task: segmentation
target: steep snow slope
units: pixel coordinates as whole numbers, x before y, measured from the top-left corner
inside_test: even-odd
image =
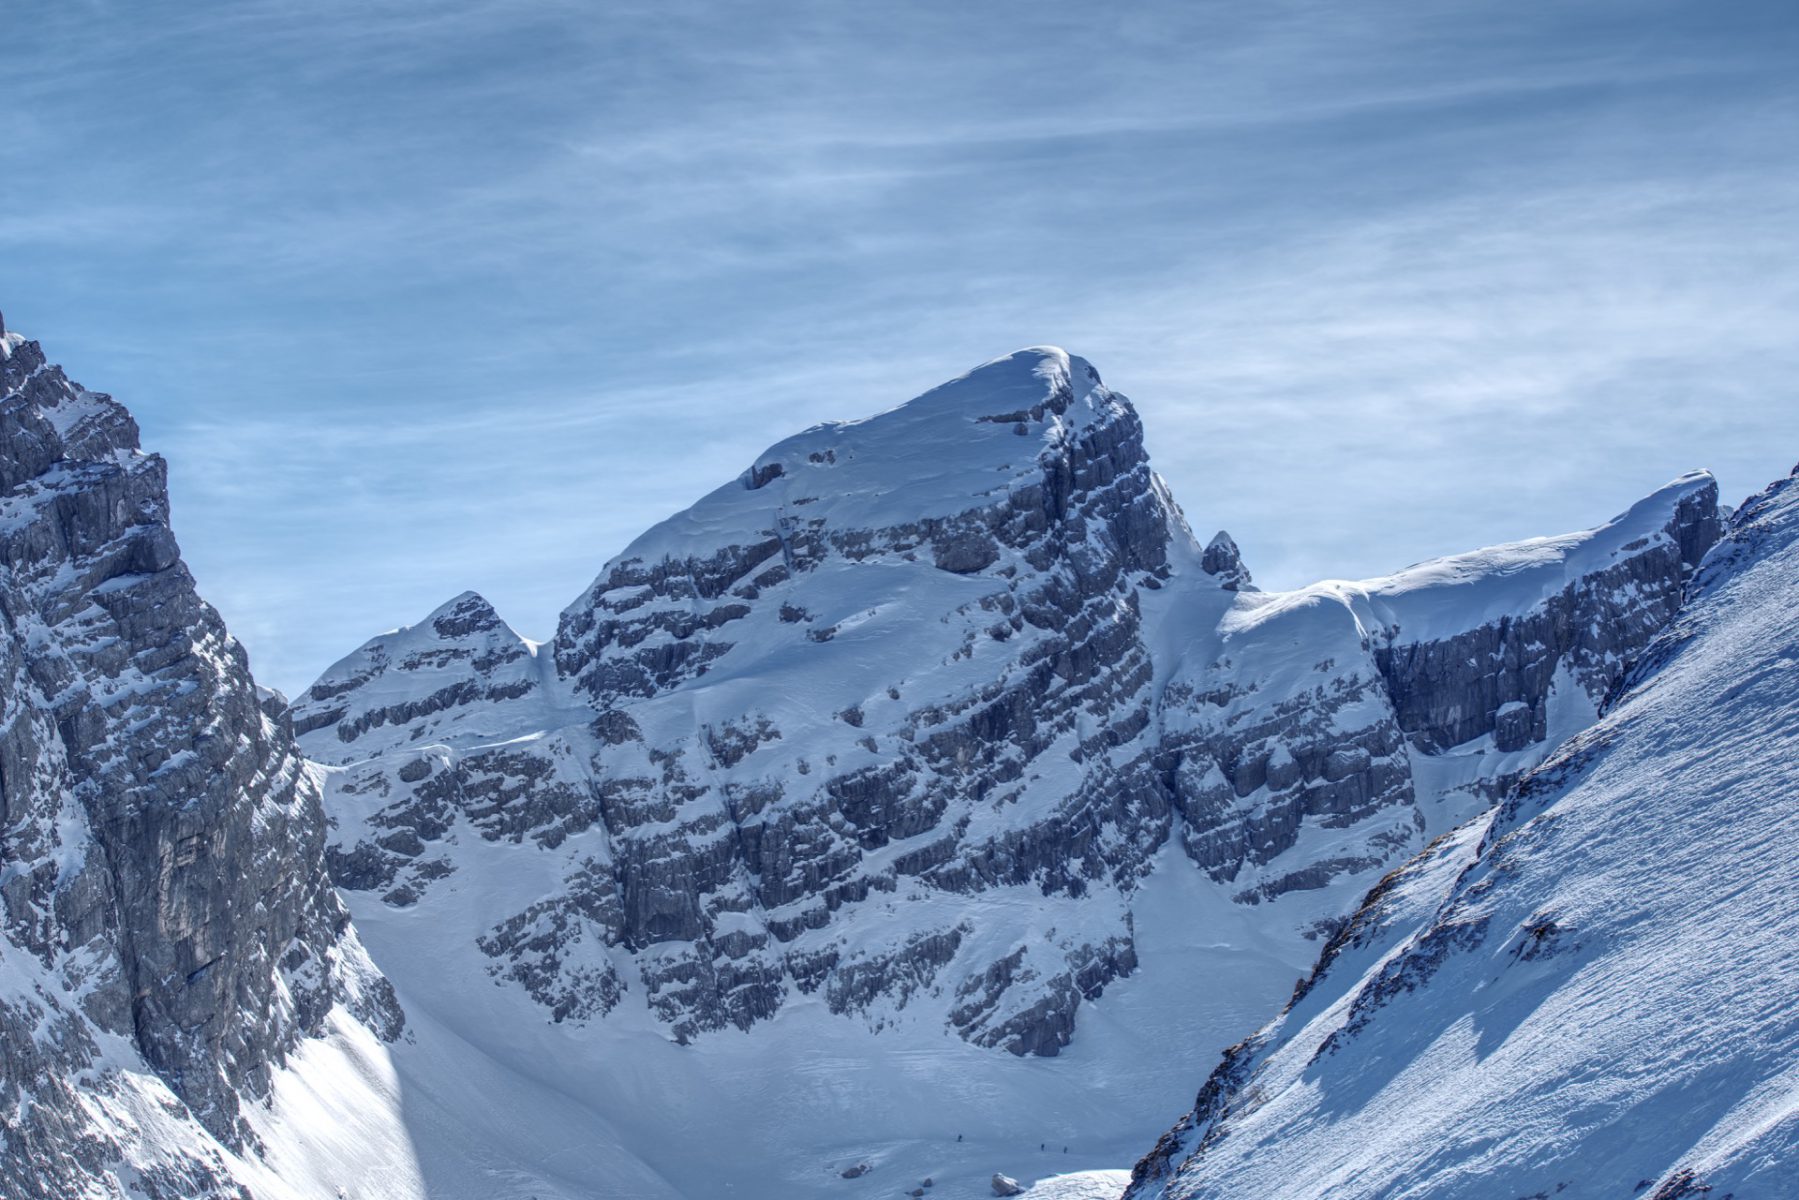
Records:
[[[411,1176],[402,1123],[384,1100],[385,1037],[400,1028],[390,989],[370,965],[324,872],[319,780],[296,752],[284,717],[263,712],[242,650],[195,592],[170,530],[162,460],[139,451],[136,426],[124,408],[69,381],[35,343],[0,329],[0,751],[0,1195],[13,1198],[237,1196],[244,1182],[265,1198],[329,1194],[345,1170],[403,1193]],[[295,1121],[310,1090],[331,1097]]]
[[[447,1129],[474,1121],[481,1098],[442,1087],[470,1048],[520,1092],[518,1131],[573,1118],[596,1132],[561,1149],[551,1168],[505,1176],[518,1195],[626,1195],[600,1148],[623,1144],[679,1193],[887,1195],[897,1175],[934,1174],[944,1195],[983,1193],[994,1169],[1022,1178],[1128,1161],[1132,1138],[1182,1104],[1194,1048],[1233,1042],[1286,993],[1326,935],[1378,874],[1483,805],[1582,723],[1677,603],[1687,572],[1716,536],[1715,485],[1704,475],[1679,480],[1597,530],[1424,564],[1385,580],[1259,594],[1227,535],[1201,550],[1148,461],[1135,411],[1080,358],[1043,348],[1001,358],[890,413],[804,432],[626,550],[567,611],[553,643],[533,647],[471,594],[347,657],[293,706],[307,754],[328,766],[331,870],[424,1041],[394,1051],[403,1091],[452,1108]],[[433,1186],[441,1195],[506,1195],[446,1136]],[[877,1170],[850,1181],[838,1172],[866,1158]]]
[[[1799,1163],[1799,1008],[1794,1005],[1799,929],[1799,472],[1744,504],[1696,576],[1681,615],[1656,639],[1602,719],[1536,772],[1500,809],[1458,830],[1374,891],[1287,1012],[1228,1056],[1190,1113],[1137,1168],[1132,1198],[1595,1196],[1791,1196]]]

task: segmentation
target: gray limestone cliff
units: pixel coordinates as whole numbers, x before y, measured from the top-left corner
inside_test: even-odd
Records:
[[[323,869],[325,823],[317,784],[282,719],[264,713],[242,649],[196,592],[170,529],[163,460],[140,452],[133,418],[109,397],[79,388],[19,334],[0,334],[0,694],[0,1140],[0,1195],[23,1198],[79,1195],[106,1171],[131,1163],[142,1192],[154,1196],[239,1195],[222,1153],[256,1150],[242,1110],[268,1094],[274,1069],[342,1003],[390,1033],[400,1021],[388,987],[367,963]],[[129,1094],[162,1090],[170,1124],[197,1122],[192,1153],[159,1148],[153,1162],[139,1162]]]

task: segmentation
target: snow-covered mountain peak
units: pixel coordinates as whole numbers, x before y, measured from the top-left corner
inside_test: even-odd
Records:
[[[504,883],[491,910],[456,918],[432,960],[467,952],[467,921],[486,923],[470,968],[517,986],[556,1020],[599,1021],[623,1004],[683,1041],[771,1020],[807,996],[872,1028],[950,1029],[975,1046],[1052,1056],[1069,1043],[1078,1009],[1137,966],[1131,899],[1166,845],[1177,844],[1226,906],[1273,906],[1272,941],[1294,949],[1369,876],[1492,797],[1590,716],[1627,661],[1677,605],[1691,555],[1717,528],[1700,480],[1595,531],[1485,552],[1414,578],[1258,594],[1228,533],[1201,549],[1147,458],[1138,414],[1080,358],[1045,348],[1006,356],[873,418],[812,428],[769,449],[747,472],[637,539],[563,615],[555,640],[536,656],[475,597],[464,596],[412,629],[377,639],[337,666],[294,708],[309,753],[332,764],[338,881],[366,898],[371,929]],[[1449,614],[1431,625],[1410,616],[1426,593]]]
[[[332,741],[309,739],[309,754],[322,761],[339,762],[384,753],[402,746],[436,743],[464,744],[502,737],[514,729],[541,724],[547,688],[533,645],[516,633],[481,595],[468,590],[437,608],[420,622],[377,636],[327,670],[293,705],[294,729],[300,737],[330,726],[335,732]]]
[[[651,563],[691,556],[699,544],[746,544],[785,530],[875,530],[931,519],[940,520],[1003,503],[1012,490],[1030,486],[1080,450],[1084,430],[1116,424],[1138,428],[1128,401],[1105,388],[1091,365],[1056,348],[1035,348],[995,359],[900,406],[872,416],[817,425],[768,448],[741,476],[638,537],[614,563]]]
[[[554,652],[559,672],[599,703],[621,696],[647,696],[703,674],[720,678],[717,660],[732,652],[740,673],[807,644],[820,645],[853,624],[864,638],[891,623],[948,611],[955,630],[973,620],[967,606],[1020,590],[1026,580],[1065,568],[1078,588],[1109,586],[1119,574],[1165,574],[1200,555],[1165,488],[1149,469],[1139,419],[1127,400],[1106,388],[1090,365],[1059,350],[1038,348],[996,359],[899,407],[862,420],[817,426],[771,447],[746,473],[638,538],[562,616]],[[903,607],[881,601],[902,591],[910,597]]]
[[[960,416],[992,420],[1047,401],[1059,412],[1105,388],[1097,371],[1090,362],[1057,346],[1026,347],[990,360],[895,407],[869,417],[842,422],[849,425],[877,427],[897,413],[908,413],[912,418],[929,420]]]

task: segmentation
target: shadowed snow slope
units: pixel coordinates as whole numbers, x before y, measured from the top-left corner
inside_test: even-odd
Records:
[[[1387,579],[1261,594],[1227,535],[1202,550],[1148,460],[1136,411],[1081,358],[1043,347],[1006,356],[878,417],[818,427],[776,445],[734,481],[648,532],[602,571],[541,648],[519,639],[478,596],[459,596],[416,626],[379,637],[333,668],[292,708],[307,754],[326,767],[330,868],[374,957],[398,988],[418,1039],[394,1049],[403,1094],[433,1108],[418,1153],[435,1196],[642,1196],[653,1177],[675,1195],[876,1197],[930,1174],[943,1198],[985,1194],[994,1170],[1024,1180],[1127,1163],[1143,1135],[1185,1104],[1194,1067],[1277,1005],[1358,896],[1434,834],[1475,814],[1580,727],[1677,606],[1686,578],[1720,527],[1710,476],[1681,478],[1595,530],[1422,564]],[[485,1063],[482,1089],[456,1085],[467,1060]],[[507,1095],[503,1118],[484,1109],[488,1092]],[[645,1167],[627,1179],[618,1145]]]
[[[1189,1114],[1137,1168],[1132,1200],[1566,1196],[1793,1196],[1799,1165],[1799,734],[1799,472],[1745,503],[1692,581],[1686,606],[1649,648],[1602,719],[1535,772],[1501,808],[1451,834],[1377,888],[1325,954],[1309,986],[1278,1019],[1228,1055]]]

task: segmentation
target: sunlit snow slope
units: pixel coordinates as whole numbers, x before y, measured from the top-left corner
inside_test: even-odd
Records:
[[[1602,719],[1567,745],[1496,812],[1458,830],[1380,886],[1328,951],[1308,989],[1275,1021],[1226,1057],[1191,1113],[1138,1167],[1132,1200],[1564,1197],[1784,1197],[1799,1194],[1799,702],[1799,472],[1744,504],[1695,577],[1682,613],[1654,642]]]

